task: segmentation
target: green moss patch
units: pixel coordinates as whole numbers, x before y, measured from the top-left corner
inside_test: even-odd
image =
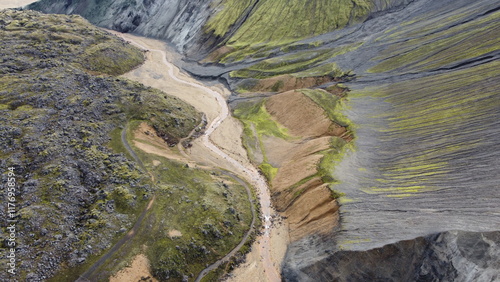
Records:
[[[278,168],[273,167],[271,164],[265,163],[263,163],[259,165],[259,168],[265,176],[268,181],[271,182],[276,175],[278,171]]]
[[[82,59],[82,65],[89,70],[112,75],[120,75],[139,65],[144,61],[144,57],[141,51],[131,45],[127,44],[124,42],[111,41],[97,44],[86,49],[85,54]]]
[[[244,11],[250,8],[257,3],[246,19],[228,39],[228,45],[237,49],[245,49],[254,46],[281,46],[305,38],[325,33],[345,26],[350,23],[362,20],[366,18],[372,7],[371,1],[365,0],[358,0],[354,1],[340,0],[331,1],[325,0],[311,2],[298,0],[286,1],[262,1],[234,0],[225,0],[220,2],[221,10],[209,20],[205,29],[219,36],[224,36],[242,15]]]

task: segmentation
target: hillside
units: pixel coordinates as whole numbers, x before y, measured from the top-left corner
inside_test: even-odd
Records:
[[[107,0],[97,2],[93,0],[76,1],[44,0],[31,5],[30,8],[52,13],[63,13],[80,14],[96,25],[124,32],[131,32],[151,37],[165,39],[171,42],[181,51],[198,58],[215,48],[221,42],[226,43],[231,48],[242,49],[254,53],[255,49],[264,49],[268,47],[283,46],[301,39],[331,31],[353,23],[360,22],[372,15],[399,7],[410,1],[406,0],[365,0],[347,1],[343,0],[329,1],[292,1],[226,0],[180,1],[176,0],[158,1],[131,1],[123,0],[115,1]],[[303,21],[304,16],[313,19],[312,21]],[[155,11],[166,11],[159,14]]]
[[[317,272],[336,273],[338,252],[360,252],[353,263],[362,272],[370,267],[364,264],[393,253],[395,244],[415,244],[414,254],[423,268],[429,260],[455,273],[453,277],[465,277],[472,266],[481,269],[498,263],[498,248],[493,243],[486,247],[493,255],[481,261],[467,256],[467,263],[453,265],[453,260],[437,255],[421,255],[441,237],[428,235],[461,230],[474,233],[500,230],[498,199],[500,139],[498,81],[499,40],[499,5],[493,0],[459,1],[308,1],[115,1],[97,5],[91,1],[44,0],[32,7],[48,12],[79,13],[98,25],[165,39],[186,57],[177,63],[195,76],[224,80],[233,92],[229,100],[234,116],[240,119],[244,127],[242,139],[250,160],[267,176],[275,208],[287,219],[292,240],[283,267],[284,280],[312,281],[330,278],[316,276]],[[383,274],[380,279],[403,279],[402,272]],[[440,269],[434,269],[428,277],[441,277]],[[492,234],[493,242],[498,242],[498,236]],[[452,243],[443,248],[455,248]],[[465,244],[468,253],[472,245]]]
[[[13,168],[16,184],[14,219],[16,228],[16,276],[4,271],[0,275],[2,281],[22,280],[31,281],[74,281],[80,276],[92,280],[106,279],[129,262],[139,253],[146,253],[155,277],[176,280],[188,275],[192,277],[201,271],[207,262],[214,262],[236,246],[249,228],[252,217],[248,196],[243,185],[232,177],[217,171],[189,167],[183,163],[144,152],[134,145],[140,128],[147,128],[147,136],[154,139],[152,146],[170,148],[189,135],[202,122],[202,115],[182,100],[157,90],[118,76],[135,68],[145,61],[143,52],[120,39],[90,24],[80,16],[47,15],[32,11],[2,10],[0,14],[0,61],[0,101],[1,121],[0,150],[3,182],[7,184],[8,168]],[[7,191],[1,203],[2,226],[7,228]],[[164,212],[169,210],[169,221],[164,220]],[[2,252],[9,246],[3,239]],[[6,265],[8,259],[2,256],[2,264]],[[195,213],[186,216],[187,211]]]
[[[143,55],[141,51],[92,26],[79,16],[59,16],[43,15],[33,12],[6,11],[1,11],[1,70],[2,76],[0,80],[2,123],[1,143],[2,167],[14,167],[18,182],[17,199],[19,257],[23,262],[19,270],[22,279],[37,280],[50,277],[60,269],[60,265],[76,266],[88,260],[109,247],[116,238],[131,226],[146,200],[151,194],[151,184],[137,166],[122,154],[117,154],[109,146],[111,133],[131,119],[143,119],[148,121],[157,108],[133,107],[133,103],[151,103],[172,109],[172,114],[157,117],[171,121],[178,119],[183,125],[168,131],[173,140],[184,137],[199,121],[199,114],[186,104],[171,98],[164,99],[155,91],[131,82],[110,76],[123,73],[143,62]],[[2,207],[2,219],[6,218],[6,209]]]

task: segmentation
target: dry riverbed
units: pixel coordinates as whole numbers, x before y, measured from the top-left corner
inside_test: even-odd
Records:
[[[0,3],[0,10],[3,9],[14,8],[23,7],[27,5],[37,1],[38,0],[1,0]]]
[[[189,159],[202,166],[219,167],[233,172],[241,176],[255,187],[261,203],[264,220],[264,233],[258,237],[252,248],[252,252],[247,255],[247,261],[233,272],[228,280],[233,281],[255,280],[257,276],[262,281],[280,281],[280,266],[284,256],[289,238],[286,223],[279,221],[275,211],[271,208],[269,193],[263,177],[258,172],[250,163],[241,142],[242,127],[239,121],[233,118],[230,114],[225,100],[231,93],[221,85],[206,86],[180,71],[178,68],[168,62],[174,55],[161,41],[125,34],[113,33],[146,50],[151,50],[146,53],[147,61],[141,66],[123,76],[161,90],[171,95],[179,98],[194,106],[199,111],[205,113],[208,123],[205,135],[195,140],[192,147],[185,152]],[[147,263],[142,257],[137,257],[133,264],[119,273],[114,277],[130,277],[131,280],[120,280],[124,281],[135,281],[132,276],[122,275],[125,273],[144,273],[143,276],[148,276],[144,268]],[[171,151],[165,154],[175,153],[174,149],[164,148]]]

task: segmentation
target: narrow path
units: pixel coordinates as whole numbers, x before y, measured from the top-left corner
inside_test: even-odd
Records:
[[[96,281],[96,270],[108,259],[118,251],[121,247],[132,239],[138,232],[142,222],[145,217],[147,212],[152,206],[155,200],[155,196],[152,198],[135,223],[132,229],[113,246],[107,253],[100,257],[98,261],[97,261],[85,272],[84,272],[76,282],[92,281]]]
[[[136,221],[132,229],[113,246],[107,253],[103,255],[91,266],[80,277],[77,282],[91,281],[95,281],[96,270],[108,259],[118,251],[121,247],[132,239],[137,234],[142,223],[146,215],[147,211],[149,211],[154,203],[156,196],[153,196],[141,214]],[[142,162],[134,151],[129,144],[126,138],[127,124],[123,129],[121,135],[121,141],[125,148],[128,152],[136,161],[143,170],[151,175],[153,181],[154,183],[154,176],[148,172]]]
[[[217,261],[200,272],[200,273],[194,282],[198,282],[211,271],[215,270],[222,264],[229,261],[243,246],[247,241],[250,235],[254,230],[256,218],[257,217],[256,212],[254,205],[252,201],[252,195],[251,191],[246,182],[241,179],[237,176],[229,172],[223,171],[222,173],[231,177],[239,183],[245,187],[250,204],[252,216],[252,220],[251,222],[250,229],[246,232],[244,236],[238,245],[232,250],[222,258]]]
[[[254,186],[257,191],[261,208],[262,215],[264,219],[263,225],[264,231],[259,245],[261,254],[263,261],[263,265],[268,281],[281,281],[280,274],[273,265],[271,254],[270,238],[271,216],[275,213],[271,205],[270,195],[266,181],[256,168],[252,166],[246,167],[242,164],[224,152],[210,140],[210,136],[221,124],[229,115],[229,109],[225,99],[221,94],[201,84],[183,80],[175,75],[173,67],[167,60],[167,55],[165,51],[157,49],[151,49],[127,37],[123,34],[116,33],[124,39],[144,50],[152,52],[159,52],[162,56],[162,62],[168,69],[168,74],[173,80],[191,87],[200,89],[211,96],[217,101],[220,110],[218,115],[210,124],[201,139],[204,146],[243,173],[243,177]]]
[[[139,165],[142,170],[150,175],[153,184],[156,182],[154,174],[147,170],[143,163],[129,144],[127,140],[126,135],[128,124],[123,128],[121,135],[121,141],[125,148],[128,152],[134,159]]]

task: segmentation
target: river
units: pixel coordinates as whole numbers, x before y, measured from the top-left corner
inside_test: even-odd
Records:
[[[201,138],[204,147],[221,158],[216,159],[230,166],[252,185],[256,191],[261,208],[261,215],[264,220],[262,222],[264,230],[263,234],[259,237],[253,248],[259,249],[262,260],[261,264],[267,277],[267,281],[281,281],[279,270],[275,266],[271,253],[270,236],[270,231],[272,227],[271,220],[272,216],[276,213],[272,207],[269,190],[266,181],[256,168],[250,165],[245,165],[222,150],[211,140],[211,136],[226,119],[230,117],[230,112],[225,99],[220,93],[198,82],[181,78],[177,76],[172,65],[167,59],[167,54],[165,50],[152,48],[146,45],[144,41],[138,42],[138,38],[130,35],[113,32],[135,45],[144,50],[161,54],[162,59],[161,63],[167,67],[169,76],[172,80],[203,92],[213,98],[216,102],[218,114],[211,120],[205,132]]]

